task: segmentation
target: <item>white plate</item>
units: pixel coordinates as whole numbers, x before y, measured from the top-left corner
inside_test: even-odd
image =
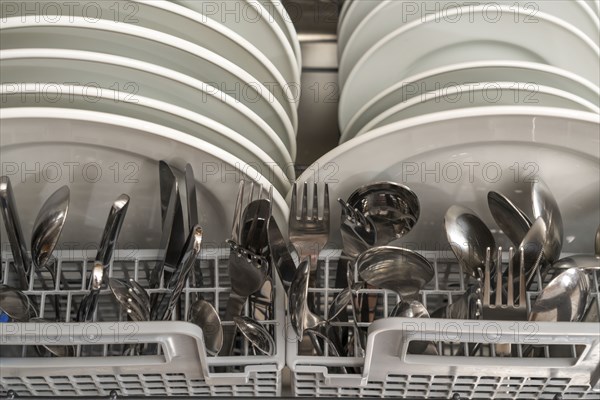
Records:
[[[420,218],[416,226],[402,241],[408,247],[422,249],[444,249],[451,255],[443,227],[444,214],[452,204],[461,204],[471,208],[478,213],[491,228],[495,226],[487,206],[487,194],[489,190],[499,191],[512,199],[525,210],[531,209],[522,198],[527,191],[529,177],[536,173],[545,181],[556,198],[563,217],[565,239],[563,248],[564,252],[589,252],[593,250],[593,239],[600,220],[598,197],[600,190],[600,117],[596,114],[560,109],[520,107],[493,107],[445,112],[414,118],[381,128],[342,144],[318,160],[299,177],[297,182],[327,182],[330,186],[330,198],[346,198],[357,188],[366,184],[388,180],[408,185],[418,195],[421,207]],[[339,229],[340,212],[332,211],[332,243],[340,245]],[[505,246],[509,242],[504,239],[498,242]]]
[[[196,11],[236,32],[241,36],[247,38],[275,64],[285,76],[294,76],[293,82],[300,83],[300,70],[292,48],[280,27],[270,16],[267,10],[258,1],[236,0],[173,0],[176,3]]]
[[[340,63],[356,63],[362,54],[386,35],[404,25],[420,18],[434,10],[443,12],[462,5],[475,4],[468,0],[438,0],[434,3],[417,2],[406,0],[384,0],[364,18],[353,31],[351,36],[340,50],[342,55]],[[488,6],[488,12],[492,15],[496,5],[503,5],[515,7],[521,6],[525,12],[522,17],[533,24],[536,20],[538,12],[543,12],[561,19],[580,30],[598,45],[600,41],[600,21],[595,13],[584,3],[580,1],[564,0],[542,1],[516,0],[490,0]]]
[[[424,72],[402,80],[384,90],[366,104],[357,112],[351,116],[343,115],[351,119],[340,119],[340,125],[342,132],[340,143],[350,139],[367,123],[379,114],[401,102],[405,101],[429,91],[433,91],[450,84],[465,84],[473,82],[481,82],[493,80],[504,81],[520,80],[525,82],[553,87],[576,95],[598,106],[600,102],[600,90],[597,86],[573,73],[551,66],[543,64],[517,61],[485,61],[481,62],[471,62],[447,66]]]
[[[380,2],[379,0],[374,1],[368,0],[367,1],[361,0],[347,0],[348,4],[344,4],[338,25],[337,39],[338,41],[338,55],[342,55],[342,51],[347,41],[350,37],[352,33],[360,23]]]
[[[520,82],[475,82],[470,84],[453,86],[431,92],[427,92],[390,108],[373,119],[360,130],[355,136],[359,136],[377,128],[410,118],[437,112],[467,108],[498,106],[512,106],[549,107],[562,108],[596,113],[600,113],[600,108],[589,102],[567,92],[542,85]]]
[[[46,198],[61,185],[68,184],[71,190],[69,215],[60,241],[76,248],[89,248],[98,245],[111,203],[122,193],[129,194],[131,200],[119,240],[120,247],[135,249],[142,248],[157,248],[161,231],[161,219],[158,176],[158,161],[163,159],[182,171],[188,161],[193,166],[197,183],[198,204],[200,221],[204,231],[203,248],[208,251],[223,243],[229,236],[240,171],[247,171],[248,178],[267,187],[269,182],[245,163],[221,149],[201,140],[171,129],[135,119],[107,114],[75,110],[17,108],[1,110],[1,140],[2,174],[10,175],[26,237],[31,231],[36,213]],[[274,191],[274,214],[281,223],[287,221],[288,207],[279,192]],[[1,235],[4,242],[7,235]]]
[[[89,85],[92,95],[95,87],[129,92],[134,99],[136,95],[152,98],[199,113],[220,123],[243,135],[266,151],[284,157],[294,159],[296,148],[295,140],[290,143],[291,148],[289,152],[280,138],[267,123],[246,106],[219,90],[183,74],[151,64],[127,58],[105,54],[72,50],[50,49],[16,49],[0,51],[0,58],[2,62],[2,72],[0,82],[13,84],[12,90],[18,91],[20,82],[32,81],[72,85]]]
[[[279,26],[285,35],[292,48],[300,71],[302,70],[302,60],[300,44],[292,19],[281,1],[275,0],[258,0],[269,13],[273,19]]]
[[[3,49],[16,48],[39,48],[46,47],[99,52],[133,58],[175,70],[210,84],[229,94],[238,101],[252,109],[277,132],[285,131],[291,138],[295,137],[297,118],[297,109],[286,99],[279,100],[260,82],[246,71],[215,53],[182,39],[157,31],[129,24],[114,23],[105,19],[91,22],[83,18],[62,16],[52,20],[40,19],[36,16],[7,18],[1,26],[0,38]]]
[[[356,65],[340,64],[339,79],[343,87],[340,98],[340,112],[344,120],[355,113],[365,104],[384,89],[411,75],[446,65],[471,61],[500,60],[513,60],[538,62],[559,67],[579,75],[597,85],[600,79],[598,72],[600,65],[600,50],[590,39],[556,18],[538,13],[536,24],[514,23],[515,14],[512,7],[496,6],[502,10],[497,21],[491,24],[484,7],[476,6],[468,16],[464,15],[452,23],[449,16],[460,13],[462,9],[454,9],[445,13],[445,19],[435,20],[440,17],[432,14],[423,21],[413,21],[385,37],[364,54]]]
[[[281,193],[287,193],[291,188],[290,177],[285,176],[284,169],[291,164],[291,160],[277,162],[264,150],[238,133],[211,119],[192,111],[157,100],[125,92],[121,92],[103,88],[98,89],[83,86],[31,83],[22,83],[19,87],[19,91],[15,91],[12,85],[0,85],[1,104],[3,108],[33,107],[58,108],[60,112],[68,109],[94,111],[134,118],[170,128],[201,139],[226,151],[250,165],[256,166],[258,171],[272,171],[266,175]]]

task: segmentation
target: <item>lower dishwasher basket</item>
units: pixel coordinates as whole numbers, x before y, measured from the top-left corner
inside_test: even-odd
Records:
[[[420,398],[537,399],[598,399],[600,395],[600,326],[596,323],[542,323],[476,320],[385,318],[357,325],[368,327],[369,336],[363,357],[334,357],[325,352],[326,356],[314,356],[310,345],[306,351],[305,341],[287,340],[287,364],[292,371],[292,390],[296,396]],[[435,277],[420,293],[420,301],[431,311],[457,300],[466,291],[467,281],[452,255],[433,252],[419,252],[430,261],[435,269]],[[316,312],[327,318],[327,306],[341,289],[335,288],[335,278],[340,255],[340,251],[323,251],[321,257],[316,287],[311,289],[318,306]],[[358,291],[377,297],[378,317],[387,316],[399,299],[397,295],[388,291],[370,288]],[[410,341],[432,342],[438,355],[407,354]],[[498,343],[511,343],[519,353],[510,357],[496,357],[494,347]],[[593,296],[600,301],[598,287],[599,271],[590,272]],[[537,279],[527,297],[528,308],[537,295],[541,277],[538,273]],[[355,329],[353,322],[337,322],[331,324],[347,328],[351,336]],[[475,355],[467,356],[454,354],[469,354],[469,347],[479,343],[480,351]],[[535,358],[523,356],[532,345],[537,349]],[[288,337],[295,337],[290,328]]]
[[[274,337],[276,350],[273,356],[254,355],[248,342],[238,332],[234,356],[207,356],[201,328],[186,321],[167,321],[137,322],[127,321],[127,315],[117,304],[108,288],[102,291],[97,316],[98,322],[79,323],[72,322],[79,303],[85,294],[86,280],[93,264],[94,250],[89,258],[84,251],[55,251],[57,272],[61,283],[49,290],[42,290],[42,280],[53,286],[48,274],[41,279],[32,273],[29,290],[23,291],[40,305],[40,314],[46,318],[54,318],[53,301],[54,295],[58,295],[61,302],[61,322],[27,323],[0,323],[0,395],[5,396],[11,391],[18,396],[107,396],[113,393],[120,395],[227,396],[281,396],[281,371],[284,365],[285,338],[283,329],[277,321],[283,320],[284,306],[283,290],[274,274],[269,281],[273,283],[272,298],[272,316],[260,322]],[[228,267],[229,249],[211,249],[203,252],[199,261],[202,283],[198,288],[185,287],[182,296],[186,316],[194,291],[211,302],[223,317],[230,290]],[[116,251],[109,275],[121,279],[134,278],[145,288],[158,251],[121,251]],[[36,357],[36,347],[41,345],[76,345],[74,357]],[[122,355],[130,344],[153,344],[156,351],[148,355]],[[8,253],[3,255],[2,282],[10,284],[15,278]],[[162,285],[159,289],[149,290],[149,293],[165,291]],[[251,316],[252,312],[246,304],[245,315]],[[232,324],[223,320],[223,325]]]

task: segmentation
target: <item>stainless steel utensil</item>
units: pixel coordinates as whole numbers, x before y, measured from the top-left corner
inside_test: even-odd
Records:
[[[237,327],[247,340],[251,343],[253,347],[261,353],[268,356],[273,356],[275,349],[275,344],[273,339],[269,332],[265,329],[257,322],[250,318],[242,316],[235,316],[233,319]]]
[[[595,239],[595,255],[598,257],[600,257],[600,224],[596,232]]]
[[[184,177],[185,181],[186,201],[187,205],[188,229],[191,230],[194,226],[199,224],[198,207],[196,188],[196,183],[193,168],[188,162],[185,169],[185,173]],[[199,281],[201,284],[202,280],[201,269],[194,266],[190,274],[190,285],[193,287],[197,287]]]
[[[140,302],[138,297],[133,295],[134,291],[129,283],[115,278],[108,278],[108,285],[118,303],[122,306],[133,321],[145,321],[149,320],[150,314],[149,303],[144,304]]]
[[[491,232],[481,219],[471,210],[462,206],[454,205],[447,210],[444,221],[447,238],[464,272],[475,277],[481,277],[480,272],[484,268],[487,248],[492,249],[491,260],[496,260],[496,246],[494,238]]]
[[[33,265],[39,270],[46,268],[50,273],[53,280],[53,289],[57,289],[58,281],[54,263],[51,262],[51,256],[59,240],[67,215],[69,207],[70,192],[68,186],[62,186],[51,195],[44,203],[38,213],[34,225],[31,242],[31,252]],[[57,321],[61,319],[60,304],[60,300],[58,296],[54,296],[54,304],[56,319]]]
[[[288,246],[274,218],[271,217],[268,222],[268,240],[272,264],[275,268],[286,292],[289,293],[289,288],[293,279],[296,270],[296,266]]]
[[[582,318],[587,304],[590,291],[590,283],[587,274],[579,268],[570,268],[563,272],[551,281],[542,291],[532,305],[529,320],[537,322],[543,321],[566,322],[571,322],[578,321]]]
[[[5,313],[13,322],[27,322],[31,317],[35,315],[35,311],[32,306],[28,297],[23,292],[16,288],[4,284],[0,284],[0,312]]]
[[[223,345],[223,327],[218,313],[210,303],[201,297],[200,297],[191,305],[188,311],[188,321],[197,325],[202,328],[204,340],[207,351],[207,353],[214,356],[219,353]]]
[[[7,234],[13,256],[13,260],[16,271],[19,278],[19,289],[23,290],[27,290],[29,286],[29,279],[31,268],[31,263],[28,254],[21,226],[14,196],[10,180],[6,175],[0,178],[0,208]]]
[[[560,271],[571,268],[579,268],[583,270],[600,270],[600,257],[595,255],[589,254],[578,254],[562,258],[553,263],[549,270],[555,270]]]
[[[90,293],[84,297],[78,310],[77,319],[80,322],[85,322],[93,319],[98,305],[99,299],[100,291],[108,276],[108,270],[115,246],[118,239],[121,228],[126,215],[130,199],[128,195],[122,193],[115,201],[111,207],[96,256],[92,273],[90,277],[88,287]]]
[[[290,320],[292,328],[297,336],[298,340],[302,341],[305,331],[325,322],[324,320],[310,311],[307,300],[308,294],[310,270],[310,262],[308,257],[301,262],[296,271],[290,287],[288,298],[288,311],[290,315]]]
[[[431,318],[425,306],[420,301],[412,300],[414,301],[406,302],[402,301],[397,304],[391,312],[390,317],[419,318]],[[432,342],[418,341],[410,341],[408,348],[408,354],[422,354],[425,352]]]
[[[378,288],[390,290],[395,292],[401,297],[409,298],[416,295],[434,276],[434,271],[433,267],[426,258],[413,251],[397,247],[389,246],[378,246],[370,249],[360,254],[356,260],[356,264],[358,272],[361,278],[369,284]]]
[[[40,346],[35,346],[41,356],[46,352],[53,356],[58,357],[71,357],[75,356],[76,350],[76,346],[70,345],[44,345]],[[29,322],[42,323],[52,323],[56,322],[47,319],[35,317],[29,320]]]
[[[532,223],[525,213],[520,209],[505,196],[498,192],[490,191],[487,196],[489,208],[493,218],[502,231],[511,241],[516,246],[520,246],[520,244],[531,227]]]
[[[301,260],[309,256],[310,267],[310,285],[314,286],[317,277],[318,257],[320,252],[328,242],[330,229],[330,215],[329,192],[328,185],[325,183],[323,194],[323,215],[319,218],[319,202],[318,187],[316,182],[313,187],[312,211],[310,217],[308,214],[308,184],[305,182],[302,189],[301,200],[301,210],[299,215],[297,196],[297,186],[295,182],[292,189],[289,222],[289,237],[290,241],[295,248]]]
[[[375,225],[376,235],[376,246],[386,245],[393,241],[406,235],[417,223],[420,213],[420,204],[417,196],[409,187],[392,182],[377,182],[357,189],[350,195],[347,202],[351,209],[356,209],[366,217],[370,218]]]
[[[537,219],[541,217],[544,221],[548,230],[547,239],[544,245],[544,257],[546,262],[550,264],[559,259],[562,248],[563,238],[563,223],[561,214],[557,202],[547,186],[538,176],[532,186],[532,199],[533,217]]]
[[[200,253],[203,233],[202,229],[199,225],[195,225],[192,229],[187,239],[180,258],[174,271],[167,285],[167,289],[169,289],[168,300],[167,306],[162,316],[161,320],[169,320],[172,316],[188,277]]]
[[[489,247],[486,252],[485,271],[482,306],[482,318],[486,320],[523,321],[527,320],[526,289],[526,285],[524,257],[524,253],[522,250],[518,269],[519,273],[519,280],[518,305],[515,305],[514,281],[513,272],[514,274],[513,259],[514,253],[513,248],[509,248],[509,260],[507,290],[507,298],[503,300],[503,277],[502,270],[498,266],[502,265],[502,250],[500,247],[497,252],[496,275],[496,287],[494,292],[492,292],[491,277],[492,271],[491,250]],[[511,356],[511,344],[500,343],[495,345],[496,354],[502,356]],[[491,299],[495,296],[495,300]]]
[[[358,257],[358,255],[376,244],[377,240],[376,227],[370,216],[366,218],[358,209],[354,209],[348,204],[341,199],[337,199],[342,208],[341,224],[340,229],[342,237],[344,254],[352,258]]]
[[[151,273],[149,287],[153,289],[159,287],[162,282],[168,282],[177,265],[185,240],[185,235],[183,227],[183,219],[177,179],[172,169],[166,162],[161,160],[159,164],[160,195],[161,205],[162,231],[159,246],[159,252],[156,263]],[[158,304],[162,302],[163,294],[155,293],[150,296],[151,300],[152,318],[155,319],[158,317]]]

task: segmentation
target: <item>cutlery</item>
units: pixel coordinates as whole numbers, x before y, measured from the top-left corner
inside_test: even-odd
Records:
[[[36,349],[39,355],[43,356],[45,351],[46,352],[53,356],[58,357],[74,357],[76,352],[76,346],[72,345],[43,345],[41,346],[36,346]],[[37,317],[29,319],[29,322],[42,323],[54,323],[55,321]]]
[[[518,265],[519,280],[518,291],[518,305],[515,305],[515,296],[513,283],[514,281],[514,251],[512,247],[509,250],[509,257],[507,291],[508,291],[506,299],[503,299],[503,278],[502,269],[498,267],[502,265],[502,250],[500,247],[497,252],[496,285],[495,291],[492,291],[491,277],[492,271],[491,250],[489,247],[486,251],[485,273],[482,297],[482,319],[487,320],[520,321],[527,321],[526,286],[524,252],[520,251],[520,261]],[[502,356],[511,356],[511,344],[501,343],[495,345],[496,354]]]
[[[291,326],[300,342],[303,340],[304,332],[317,326],[325,323],[325,320],[311,311],[308,306],[308,294],[310,271],[311,265],[308,257],[301,262],[296,271],[290,287],[288,298],[288,309],[290,316]]]
[[[488,200],[488,205],[493,218],[502,231],[511,241],[516,246],[520,246],[520,244],[531,227],[532,223],[525,213],[520,209],[505,196],[498,192],[490,191],[487,196]]]
[[[345,255],[353,259],[369,248],[374,246],[377,241],[377,237],[375,225],[370,216],[365,217],[358,209],[354,209],[347,203],[341,199],[337,199],[342,208],[341,224],[340,228],[343,244],[343,251]]]
[[[184,173],[187,208],[188,224],[189,231],[195,226],[199,224],[198,207],[196,188],[196,182],[194,174],[193,167],[188,163],[185,168],[185,175]],[[201,268],[196,268],[194,267],[190,273],[190,284],[193,288],[198,286],[198,282],[202,282]]]
[[[389,246],[378,246],[370,249],[364,252],[357,257],[356,262],[357,271],[362,279],[369,284],[377,288],[390,290],[402,297],[408,298],[413,297],[434,277],[434,271],[433,267],[426,258],[413,251],[397,247]]]
[[[541,321],[564,322],[570,322],[579,321],[582,317],[586,308],[590,291],[590,284],[589,279],[586,273],[580,269],[576,268],[570,268],[560,274],[551,281],[541,292],[531,307],[531,311],[529,317],[529,321],[539,322]]]
[[[538,176],[532,186],[532,205],[534,218],[542,218],[547,226],[548,231],[547,235],[547,239],[544,244],[544,258],[547,263],[551,264],[557,260],[560,256],[563,240],[563,223],[561,214],[557,202],[547,186]]]
[[[168,296],[163,297],[163,299],[168,298],[167,306],[161,318],[164,321],[171,319],[189,275],[200,253],[203,233],[201,226],[197,225],[192,228],[187,239],[179,260],[175,269],[169,280],[167,287],[169,290]]]
[[[310,281],[309,285],[314,287],[318,274],[318,257],[320,252],[328,242],[330,229],[330,215],[329,192],[328,184],[325,184],[323,194],[323,215],[319,218],[319,202],[318,187],[316,183],[313,186],[312,210],[310,217],[308,214],[308,184],[305,182],[302,189],[301,200],[301,210],[299,215],[297,196],[298,197],[297,183],[294,183],[292,190],[289,221],[289,239],[292,244],[298,253],[299,259],[303,260],[305,257],[309,257],[310,267]],[[310,303],[315,303],[311,295]]]
[[[390,317],[417,318],[430,318],[430,315],[424,305],[420,301],[412,300],[414,301],[406,302],[402,301],[398,303],[390,313]],[[411,341],[408,347],[408,354],[423,354],[433,342]]]
[[[27,290],[29,287],[28,279],[31,269],[31,265],[22,231],[22,229],[10,180],[8,176],[2,176],[0,179],[0,209],[4,222],[13,257],[13,262],[19,278],[19,285],[21,290]]]
[[[600,224],[596,232],[595,239],[595,255],[598,257],[600,257]]]
[[[28,297],[23,292],[16,288],[4,284],[0,284],[0,311],[7,316],[11,320],[15,322],[27,322],[35,312]]]
[[[491,260],[495,260],[497,251],[495,241],[491,232],[481,219],[471,210],[462,206],[454,205],[447,210],[444,220],[445,228],[448,241],[464,272],[475,277],[481,277],[486,258],[486,249],[491,248]]]
[[[548,230],[545,222],[541,217],[536,219],[526,234],[517,250],[513,256],[512,267],[519,270],[523,269],[525,274],[526,280],[525,287],[529,288],[537,272],[542,266],[544,255],[544,250],[548,237]],[[516,277],[519,271],[514,270],[512,275]],[[513,286],[517,286],[517,282],[513,282]],[[510,271],[506,270],[505,275]],[[519,294],[515,299],[519,299]]]
[[[225,321],[233,321],[233,317],[240,315],[248,297],[262,288],[267,276],[268,262],[259,254],[250,251],[241,246],[241,243],[250,243],[250,238],[242,236],[242,219],[246,220],[243,225],[250,224],[246,235],[257,235],[262,236],[262,232],[257,232],[259,223],[262,224],[262,228],[266,230],[266,222],[271,217],[272,190],[269,191],[269,200],[262,199],[262,186],[255,192],[254,182],[251,183],[246,207],[244,207],[244,192],[245,182],[241,180],[239,186],[232,227],[232,237],[228,242],[231,247],[229,262],[229,274],[231,281],[231,291],[226,308]],[[224,326],[224,340],[220,355],[232,355],[235,336],[235,326]],[[254,215],[248,215],[243,211],[253,202]],[[260,211],[264,211],[266,215],[259,216]],[[260,205],[254,202],[261,202]],[[263,222],[259,222],[261,218]]]
[[[274,266],[286,292],[289,293],[289,288],[293,279],[296,270],[296,266],[288,246],[274,218],[270,217],[268,223],[268,237],[269,249],[272,265]]]
[[[149,320],[150,314],[149,304],[140,302],[139,298],[135,295],[130,283],[112,277],[108,279],[108,285],[116,300],[126,311],[129,317],[134,321],[145,321]]]
[[[275,349],[275,343],[270,333],[257,322],[250,318],[242,316],[234,316],[233,319],[236,326],[247,340],[252,344],[253,348],[257,350],[261,353],[268,356],[273,356]]]
[[[378,182],[358,188],[350,195],[347,202],[350,208],[358,210],[365,217],[370,218],[375,226],[377,246],[386,245],[392,241],[401,238],[411,231],[418,221],[420,213],[420,204],[417,196],[409,187],[392,182]]]
[[[32,263],[38,271],[45,267],[50,272],[53,282],[53,289],[56,289],[58,284],[55,264],[51,262],[51,257],[60,237],[65,222],[69,207],[70,192],[68,186],[62,186],[51,195],[44,203],[39,211],[35,221],[32,234],[31,245]],[[60,300],[58,296],[54,296],[54,304],[56,319],[57,321],[61,319],[60,304]]]
[[[223,327],[218,313],[212,305],[200,296],[190,307],[188,311],[188,321],[197,325],[202,329],[206,349],[208,354],[215,356],[219,353],[223,345]]]
[[[96,312],[99,300],[100,291],[108,276],[108,270],[119,234],[128,209],[130,199],[128,195],[122,193],[114,202],[111,207],[96,256],[92,273],[90,277],[88,287],[90,293],[84,297],[78,310],[77,319],[80,322],[86,322],[92,320]]]
[[[162,231],[159,246],[159,252],[156,263],[152,271],[150,278],[150,289],[158,288],[162,282],[168,282],[172,273],[175,269],[184,244],[185,238],[183,227],[183,220],[181,202],[179,194],[178,182],[172,169],[166,162],[161,160],[159,164],[160,197],[161,203]],[[152,318],[157,319],[159,311],[158,306],[162,301],[164,294],[160,293],[154,293],[150,296],[151,300]]]

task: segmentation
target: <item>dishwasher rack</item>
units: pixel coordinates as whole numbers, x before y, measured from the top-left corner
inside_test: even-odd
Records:
[[[363,356],[334,357],[325,348],[325,356],[313,356],[312,347],[302,345],[309,339],[288,341],[286,355],[288,367],[292,370],[292,391],[298,397],[383,397],[396,398],[559,399],[597,399],[600,394],[600,329],[597,323],[542,323],[472,320],[385,318],[371,322],[358,322],[358,326],[368,328],[368,340]],[[434,278],[420,293],[420,301],[431,311],[457,300],[467,290],[468,283],[455,259],[445,252],[425,251],[420,253],[433,264],[435,272]],[[328,305],[342,289],[335,288],[336,271],[340,261],[341,251],[325,251],[321,253],[319,273],[316,286],[310,289],[317,302],[316,313],[326,318]],[[357,291],[377,298],[376,317],[387,316],[399,299],[396,294],[385,290],[369,288]],[[408,354],[409,344],[415,341],[433,343],[438,354]],[[494,343],[511,343],[518,351],[511,357],[495,357]],[[593,271],[590,276],[593,297],[600,301],[599,281],[600,271]],[[539,273],[527,297],[528,309],[535,299],[542,278]],[[348,328],[349,336],[356,336],[356,329],[353,322],[336,322],[331,325]],[[469,347],[477,343],[481,346],[478,352],[469,356]],[[524,357],[531,345],[535,345],[535,357]],[[361,354],[355,342],[354,353]],[[295,336],[290,328],[288,337]]]
[[[0,395],[5,397],[10,390],[18,396],[108,396],[113,392],[118,395],[209,396],[281,396],[281,373],[285,359],[284,329],[278,323],[284,316],[283,290],[276,276],[272,275],[268,281],[273,283],[272,316],[260,322],[274,337],[276,348],[274,356],[254,355],[248,342],[239,332],[236,336],[236,353],[232,356],[207,356],[201,328],[186,321],[167,321],[131,322],[114,299],[109,289],[102,290],[97,315],[97,322],[79,323],[73,321],[79,303],[86,293],[87,281],[96,251],[89,256],[84,251],[63,250],[54,252],[58,276],[62,285],[53,287],[50,275],[46,272],[40,277],[32,272],[29,290],[23,291],[40,306],[40,316],[54,319],[53,297],[58,294],[61,304],[61,322],[0,323]],[[223,318],[230,289],[228,266],[229,249],[223,248],[202,252],[199,261],[202,283],[199,289],[186,286],[182,296],[186,316],[194,294],[198,293],[211,302]],[[110,267],[110,276],[123,279],[134,278],[145,287],[158,252],[150,250],[118,250]],[[36,347],[42,345],[67,345],[76,345],[75,357],[36,357]],[[2,253],[2,283],[9,284],[16,279],[11,265],[12,253]],[[136,356],[122,354],[132,344],[147,345],[156,351]],[[147,291],[151,293],[165,291],[163,283],[160,288]],[[247,302],[244,313],[249,316],[251,312]],[[42,281],[51,287],[44,291]],[[224,326],[234,323],[223,321]]]

